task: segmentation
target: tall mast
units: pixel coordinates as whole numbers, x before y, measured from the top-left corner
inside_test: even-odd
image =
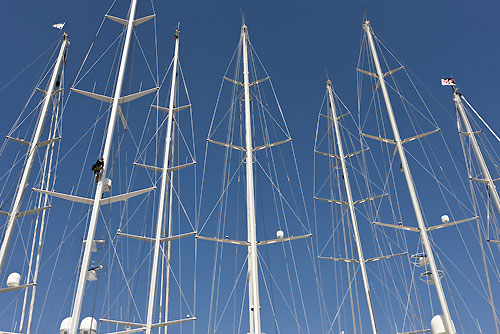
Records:
[[[373,39],[370,24],[368,20],[366,20],[363,27],[367,36],[370,48],[377,72],[378,81],[384,97],[386,108],[393,132],[397,150],[401,161],[401,165],[404,173],[412,204],[418,225],[421,239],[427,257],[442,311],[444,320],[444,325],[445,329],[448,334],[454,334],[454,329],[452,323],[451,317],[442,286],[441,281],[433,254],[420,206],[412,176],[403,147],[398,128],[384,79],[384,75],[381,68]]]
[[[152,271],[149,292],[148,310],[147,315],[146,330],[146,334],[151,334],[156,290],[156,285],[158,266],[158,261],[160,250],[160,240],[162,236],[162,230],[166,200],[168,197],[170,177],[169,176],[170,172],[168,170],[171,152],[172,132],[173,118],[175,98],[176,88],[176,83],[178,67],[179,31],[177,28],[175,36],[175,47],[170,95],[166,134],[163,163],[159,205],[158,209],[156,234],[155,238]],[[167,263],[167,271],[169,271],[170,263],[168,258]],[[168,296],[169,287],[168,283],[166,287]],[[166,301],[166,309],[168,309],[168,298]],[[166,317],[164,321],[169,321]],[[170,232],[170,225],[169,227],[169,234]]]
[[[165,322],[168,322],[169,317],[170,283],[171,254],[172,249],[172,242],[167,240],[166,260],[165,287],[166,285],[165,296]],[[173,215],[172,210],[174,185],[173,181],[174,173],[170,173],[169,178],[170,182],[169,203],[168,217],[167,238],[172,238],[172,223]],[[174,144],[175,140],[175,132],[172,132],[172,148],[170,164],[173,165],[174,161],[174,152],[175,148]],[[164,331],[165,334],[168,334],[168,330],[169,326],[165,326]],[[172,121],[175,122],[175,117]]]
[[[366,269],[366,265],[362,249],[359,233],[356,214],[355,212],[354,205],[346,163],[343,149],[342,140],[340,133],[336,108],[333,93],[331,81],[327,80],[327,87],[330,105],[330,109],[332,113],[332,120],[333,120],[338,150],[338,155],[340,160],[349,210],[354,234],[362,277],[370,318],[373,334],[377,333],[376,323],[372,303],[369,284]]]
[[[486,164],[476,139],[473,131],[469,122],[462,103],[461,99],[461,95],[458,90],[454,88],[453,100],[456,106],[457,112],[461,118],[465,128],[467,136],[468,136],[477,161],[484,179],[482,180],[487,184],[487,188],[490,195],[491,200],[498,214],[500,215],[500,198],[493,180],[490,175],[489,170]]]
[[[253,166],[252,128],[251,119],[249,81],[248,58],[248,45],[247,47],[248,37],[247,26],[243,24],[241,30],[241,37],[243,44],[243,63],[244,85],[245,119],[246,169],[246,190],[247,212],[247,238],[250,245],[248,247],[248,273],[249,295],[249,306],[250,334],[261,334],[260,311],[258,277],[257,254],[256,229],[255,205]]]
[[[40,218],[40,228],[37,247],[35,267],[33,277],[33,283],[37,284],[40,265],[42,249],[44,238],[44,231],[46,224],[46,211],[43,211]],[[31,293],[31,298],[28,315],[28,318],[25,331],[23,331],[23,326],[24,316],[21,317],[19,333],[30,334],[33,316],[37,285],[33,285]],[[51,177],[54,151],[54,143],[51,143],[49,148],[50,156],[48,151],[45,159],[45,165],[44,167],[47,172],[45,180],[45,189],[49,190]],[[55,126],[59,121],[57,113],[54,121],[53,119],[54,128],[52,132],[52,138],[54,138],[56,129]],[[49,195],[43,195],[43,206],[48,206]],[[27,290],[24,297],[27,298]],[[42,200],[42,196],[40,196],[40,200]],[[34,242],[32,246],[36,246]],[[23,302],[23,308],[25,307]],[[33,253],[34,248],[32,250]]]
[[[488,192],[498,214],[500,214],[500,199],[495,185],[492,179],[476,139],[475,134],[470,124],[461,99],[461,95],[456,87],[452,86],[454,91],[453,100],[456,106],[457,112],[461,118],[466,130],[465,134],[468,136],[483,176],[483,182],[486,182]],[[491,285],[489,280],[488,269],[484,256],[484,251],[482,241],[481,232],[479,228],[479,221],[478,224],[478,234],[480,238],[481,246],[481,250],[483,253],[483,264],[487,278],[488,288],[490,299],[490,305],[492,310],[496,333],[498,334],[500,330],[498,324],[498,319],[492,294]],[[458,131],[461,131],[460,127]]]
[[[13,232],[21,207],[23,199],[37,150],[42,144],[40,141],[43,131],[44,125],[51,101],[54,95],[60,92],[58,88],[58,77],[61,70],[64,65],[65,60],[66,50],[69,44],[68,36],[64,34],[59,53],[56,63],[54,67],[47,91],[45,92],[45,97],[32,141],[28,143],[29,149],[22,176],[16,191],[15,200],[11,210],[8,215],[8,220],[0,250],[0,274],[4,265],[7,253]],[[52,138],[52,141],[42,143],[49,144],[57,140]],[[45,209],[41,208],[38,211]]]
[[[136,25],[134,21],[136,9],[137,0],[131,0],[125,40],[123,46],[119,72],[113,98],[111,112],[107,129],[106,139],[102,157],[104,161],[104,165],[101,173],[101,177],[98,182],[95,194],[91,216],[86,240],[84,253],[81,265],[78,283],[72,312],[71,321],[70,334],[77,334],[84,293],[86,282],[86,277],[90,261],[92,245],[94,241],[95,234],[100,208],[100,202],[102,198],[104,182],[110,163],[110,154],[114,130],[120,102],[122,88],[126,67],[128,55],[132,34],[133,27]]]

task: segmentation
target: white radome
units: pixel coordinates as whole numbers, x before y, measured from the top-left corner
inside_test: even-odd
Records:
[[[276,237],[279,239],[282,239],[284,236],[284,232],[282,230],[278,230],[276,233]]]
[[[442,215],[441,218],[442,223],[448,223],[450,220],[449,216],[447,215]]]
[[[15,272],[14,272],[10,274],[7,279],[7,286],[10,287],[18,287],[20,286],[21,276],[19,273]]]
[[[448,332],[445,330],[444,321],[444,316],[442,315],[437,315],[432,318],[431,323],[431,330],[432,334],[445,334]],[[452,321],[453,333],[456,333],[456,330],[453,322]]]
[[[62,334],[69,334],[71,322],[72,317],[67,317],[61,322],[60,329],[59,333]]]
[[[91,317],[87,317],[83,319],[80,324],[79,334],[93,334],[97,333],[97,320]]]

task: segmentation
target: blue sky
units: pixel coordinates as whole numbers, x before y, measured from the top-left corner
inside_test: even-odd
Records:
[[[181,63],[193,106],[196,150],[199,163],[203,160],[204,147],[221,80],[239,38],[243,9],[252,44],[270,75],[294,142],[309,214],[312,218],[313,149],[317,115],[323,98],[327,71],[333,81],[336,91],[354,112],[357,104],[355,69],[359,52],[364,7],[375,31],[436,98],[431,111],[439,126],[452,128],[456,125],[439,104],[453,114],[450,89],[439,86],[439,78],[454,76],[464,94],[494,129],[499,120],[495,92],[498,68],[495,64],[500,55],[496,25],[498,5],[458,1],[422,2],[390,1],[371,3],[354,1],[272,2],[259,0],[250,2],[234,1],[217,2],[187,1],[177,3],[164,1],[154,3],[158,33],[159,71],[161,76],[168,66],[173,52],[173,35],[177,22],[181,21]],[[30,93],[43,60],[30,67],[5,88],[1,88],[13,78],[58,38],[60,32],[50,27],[54,23],[67,22],[66,30],[71,42],[66,70],[66,83],[68,89],[111,2],[107,1],[48,1],[27,3],[10,1],[0,4],[4,16],[1,23],[3,51],[0,55],[0,98],[3,110],[0,134],[7,134]],[[65,112],[62,150],[72,147],[96,118],[98,104],[73,94]],[[56,188],[60,191],[70,191],[78,179],[86,147],[79,145],[62,166]],[[106,58],[102,66],[102,72],[95,71],[76,87],[89,90],[96,81],[96,90],[104,90],[105,72],[113,58]],[[120,27],[107,21],[96,42],[94,57],[116,37]],[[131,92],[155,85],[150,75],[139,74],[147,71],[143,64],[134,67],[134,80],[128,88]],[[484,316],[483,333],[493,332],[489,307],[473,298],[474,307]],[[68,204],[57,200],[64,212],[51,214],[63,222],[73,221],[78,216],[70,216]],[[202,302],[198,301],[198,332],[203,332],[207,326]],[[146,48],[153,45],[151,26],[141,30],[140,38]],[[110,14],[124,17],[129,1],[120,0]],[[54,311],[46,328],[47,333],[57,329],[61,314]],[[138,17],[151,14],[151,2],[140,0]],[[316,311],[317,299],[315,288],[305,297],[309,307]],[[12,327],[13,316],[5,314],[0,319],[1,331]],[[313,314],[310,319],[311,332],[320,332],[319,317]],[[83,237],[83,228],[71,240],[73,249],[79,250],[78,241]],[[101,140],[94,139],[89,161],[97,154]],[[48,236],[48,244],[60,241],[60,227],[55,228],[55,237]],[[9,167],[10,157],[1,156],[2,171]],[[314,278],[306,272],[305,287],[314,285]],[[432,194],[422,188],[421,197],[430,198]],[[96,128],[96,138],[103,133],[103,124]],[[154,59],[154,52],[146,51],[148,60]],[[141,64],[140,52],[135,52],[135,60]],[[8,304],[6,295],[0,298],[2,305]],[[306,267],[309,257],[299,256]],[[209,298],[200,287],[199,297]],[[199,270],[210,269],[198,258],[202,263]],[[129,114],[140,123],[145,119]],[[62,283],[72,275],[59,277]],[[77,264],[68,263],[72,272]],[[457,136],[455,132],[449,132],[444,136]],[[216,192],[208,192],[206,196],[214,196]],[[66,290],[54,298],[62,298]],[[197,283],[206,281],[203,276]],[[50,247],[44,254],[51,254]]]

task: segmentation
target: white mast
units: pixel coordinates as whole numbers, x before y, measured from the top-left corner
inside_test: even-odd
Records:
[[[476,139],[474,131],[473,131],[466,114],[461,99],[461,95],[456,87],[453,86],[454,93],[453,98],[454,104],[455,102],[457,112],[461,118],[466,130],[465,134],[469,137],[470,142],[483,176],[482,182],[486,182],[488,192],[498,214],[500,214],[500,199],[495,185],[493,179],[492,179]],[[498,317],[495,309],[495,305],[493,300],[490,281],[489,282],[488,269],[485,261],[484,263],[484,267],[487,277],[488,288],[490,299],[490,304],[493,314],[493,318],[495,325],[496,333],[499,334]],[[478,226],[478,233],[480,234],[479,225]],[[481,250],[484,251],[481,242]],[[460,127],[459,129],[460,133],[462,133]]]
[[[158,261],[160,250],[160,245],[162,234],[162,229],[166,200],[169,190],[169,185],[170,179],[168,170],[171,151],[172,132],[173,120],[178,64],[179,32],[178,28],[175,35],[176,37],[171,86],[165,144],[164,153],[164,158],[162,171],[162,175],[159,204],[157,218],[157,225],[154,246],[153,262],[149,292],[148,310],[147,315],[146,330],[146,334],[151,334],[156,289],[156,285],[158,266]],[[167,278],[170,265],[168,257],[167,262]],[[166,317],[168,316],[168,298],[166,303]],[[169,285],[168,282],[166,287],[167,298],[169,293]],[[170,225],[169,227],[169,233],[171,232]],[[168,321],[167,317],[164,321]]]
[[[466,133],[469,138],[475,155],[483,176],[483,181],[487,184],[487,188],[490,195],[491,200],[498,214],[500,215],[500,198],[493,180],[490,175],[489,170],[486,164],[476,139],[473,131],[469,122],[462,103],[461,99],[461,95],[456,88],[454,92],[453,100],[456,106],[457,111],[460,116],[465,127]]]
[[[42,143],[40,139],[42,135],[47,113],[53,96],[61,91],[57,87],[57,83],[59,74],[65,61],[66,50],[69,44],[68,36],[64,34],[57,60],[53,70],[51,78],[46,92],[43,104],[33,138],[31,143],[26,143],[29,147],[29,149],[22,176],[16,192],[15,200],[11,210],[8,214],[9,218],[0,250],[0,274],[4,264],[16,221],[20,212],[22,201],[35,158],[36,151],[40,146],[49,144],[59,139],[52,139]],[[48,207],[33,210],[33,213],[40,211]],[[14,139],[9,137],[9,139]]]
[[[71,321],[70,334],[77,334],[84,293],[86,282],[86,277],[90,261],[92,244],[93,244],[100,209],[99,208],[103,193],[103,181],[106,177],[106,174],[110,165],[110,154],[116,119],[118,112],[121,95],[122,86],[126,67],[129,48],[132,37],[132,28],[136,25],[134,21],[136,9],[137,0],[131,0],[129,17],[127,24],[127,30],[122,52],[120,67],[113,99],[111,112],[108,125],[104,150],[102,157],[104,161],[104,165],[101,173],[101,177],[97,184],[89,226],[85,246],[74,303],[72,312]]]
[[[417,221],[422,242],[429,264],[440,304],[443,314],[445,330],[449,334],[455,334],[450,314],[435,261],[424,221],[412,176],[405,154],[394,114],[384,79],[384,75],[381,68],[373,39],[369,21],[366,20],[363,27],[367,36],[370,48],[377,72],[378,81],[383,94],[384,99],[388,115],[391,125],[397,150],[401,161],[401,165],[404,173],[412,204]]]
[[[171,254],[172,241],[167,241],[166,260],[166,273],[165,284],[166,288],[165,293],[165,322],[168,322],[169,317],[170,283]],[[168,231],[167,238],[172,238],[172,223],[173,215],[172,211],[173,195],[173,189],[174,185],[173,180],[174,174],[170,173],[169,177],[170,181],[169,205],[168,218]],[[174,158],[174,151],[175,147],[173,144],[175,141],[175,132],[172,132],[172,140],[171,165],[173,164]],[[164,333],[167,334],[169,326],[164,326]],[[175,123],[175,117],[173,121]]]
[[[245,118],[246,170],[246,190],[247,212],[247,236],[249,244],[248,249],[248,273],[249,295],[249,306],[250,334],[261,334],[260,311],[258,276],[257,253],[256,230],[255,205],[253,166],[252,127],[251,120],[249,81],[248,58],[248,53],[247,38],[248,40],[247,26],[243,24],[241,30],[241,37],[243,45],[243,63],[244,85]]]
[[[31,334],[31,328],[33,315],[35,300],[37,288],[36,283],[38,282],[38,277],[40,265],[42,249],[44,238],[44,231],[46,224],[46,211],[43,211],[41,215],[39,236],[37,245],[37,249],[35,267],[33,277],[33,283],[35,284],[32,288],[30,305],[29,307],[28,318],[25,333],[22,326],[24,319],[24,315],[22,315],[20,325],[20,333]],[[47,154],[44,168],[47,172],[45,183],[45,188],[48,190],[50,186],[51,175],[52,171],[52,166],[54,151],[54,143],[50,143],[50,157],[48,157],[48,151]],[[52,137],[53,139],[56,132],[56,126],[59,121],[57,113],[53,122],[54,126],[52,133]],[[43,195],[43,207],[48,205],[49,195]],[[27,298],[27,290],[24,297]],[[23,308],[26,307],[23,302]],[[40,196],[40,200],[42,200],[42,196]],[[34,242],[32,246],[36,246]],[[32,247],[32,254],[34,249]]]
[[[362,249],[359,233],[354,205],[348,174],[342,143],[342,139],[340,133],[336,108],[333,94],[331,81],[327,80],[327,87],[330,105],[330,109],[332,113],[332,119],[334,126],[338,150],[338,154],[341,164],[342,171],[351,220],[354,234],[361,271],[368,308],[373,333],[376,334],[377,330],[375,318],[371,299],[370,290],[366,269],[366,265]]]

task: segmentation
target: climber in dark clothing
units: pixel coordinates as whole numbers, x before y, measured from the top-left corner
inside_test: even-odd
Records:
[[[94,172],[95,180],[96,184],[99,181],[101,172],[104,166],[104,162],[103,158],[99,158],[92,166],[92,171]]]

